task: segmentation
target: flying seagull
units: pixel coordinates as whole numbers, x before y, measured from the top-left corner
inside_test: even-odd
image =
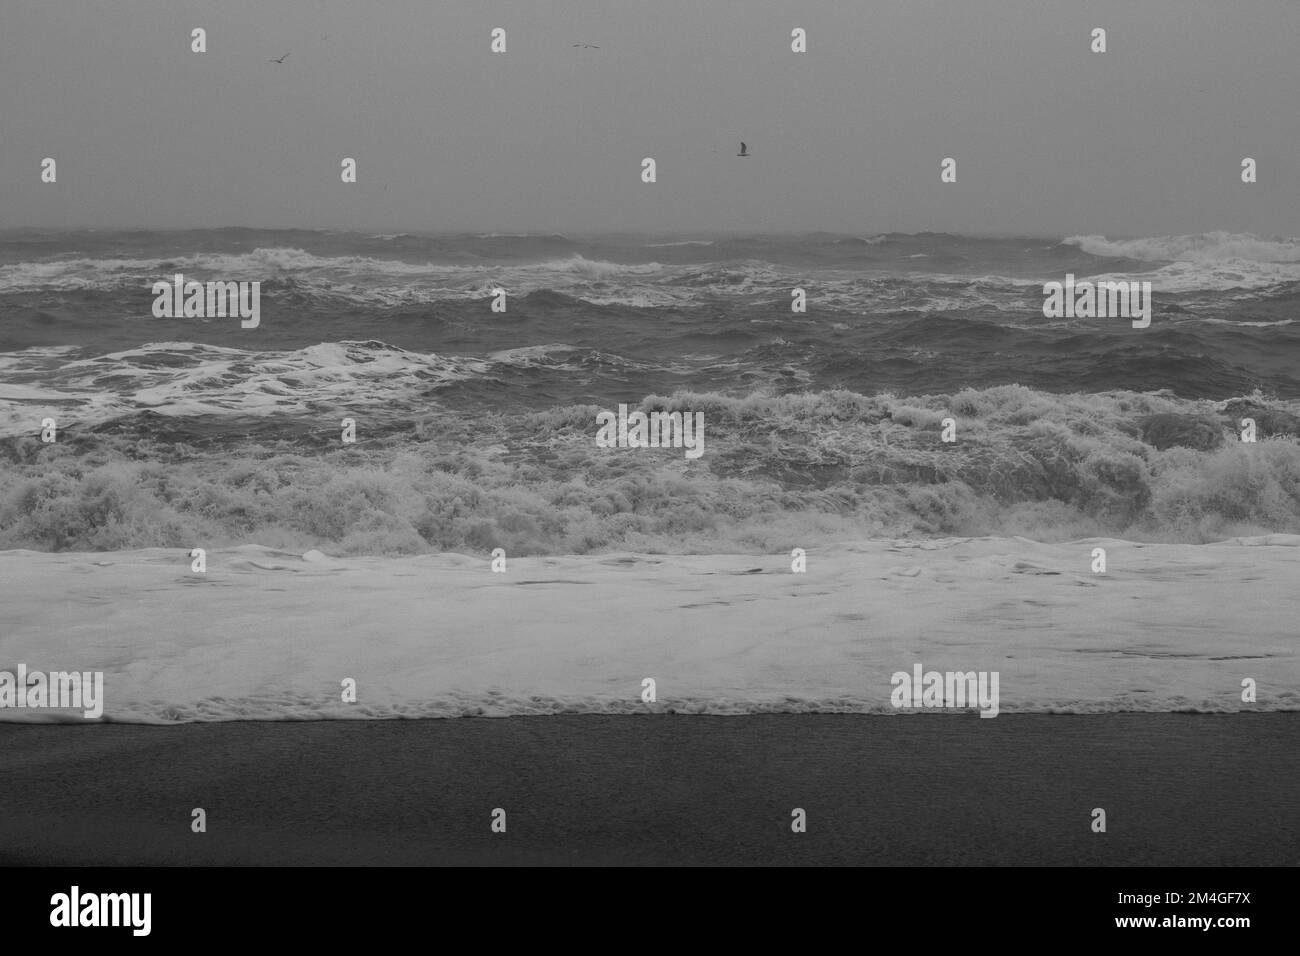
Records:
[[[596,49],[600,49],[600,47],[596,45],[584,43],[576,43],[571,46],[576,47],[589,48]]]
[[[282,64],[286,58],[291,54],[287,53],[281,57],[277,59],[272,59],[268,62],[274,62],[278,64]]]
[[[742,141],[740,144],[740,152],[735,155],[742,157],[747,157],[750,155],[747,148],[747,145]]]

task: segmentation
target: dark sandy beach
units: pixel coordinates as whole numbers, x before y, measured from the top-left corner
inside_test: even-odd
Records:
[[[107,865],[773,864],[962,865],[1300,865],[1300,713],[1225,715],[1164,714],[863,717],[838,715],[670,716],[558,716],[493,719],[215,723],[163,726],[0,724],[0,864]],[[489,819],[497,806],[507,810],[507,833],[492,834]],[[807,833],[791,833],[791,809],[807,810]],[[190,832],[191,809],[207,811],[207,833]],[[1089,829],[1094,806],[1107,812],[1106,834]]]

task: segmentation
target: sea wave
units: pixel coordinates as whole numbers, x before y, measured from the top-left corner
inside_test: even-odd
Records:
[[[215,414],[211,404],[179,417],[145,410],[90,430],[70,425],[57,443],[44,445],[34,434],[0,440],[0,548],[91,550],[181,545],[198,538],[231,546],[253,540],[279,547],[381,554],[504,548],[515,554],[585,553],[613,549],[672,552],[765,550],[775,541],[859,539],[882,534],[1021,534],[1050,541],[1105,533],[1159,541],[1207,541],[1237,534],[1300,533],[1300,405],[1253,396],[1217,403],[1135,392],[1056,395],[1014,385],[911,398],[840,391],[737,396],[685,391],[642,399],[640,409],[703,412],[706,453],[692,461],[679,449],[602,449],[594,444],[596,405],[567,405],[539,411],[469,413],[409,405],[386,413],[382,402],[353,408],[344,396],[303,413]],[[574,359],[562,353],[515,353],[496,360],[519,366]],[[341,444],[339,422],[350,407],[358,421],[358,444]],[[1257,421],[1258,443],[1241,443],[1234,431],[1245,416]],[[956,442],[939,440],[945,417],[957,424]]]
[[[1257,262],[1300,263],[1300,239],[1290,238],[1267,239],[1251,234],[1239,234],[1222,231],[1206,233],[1131,239],[1114,239],[1093,235],[1068,237],[1062,242],[1075,246],[1092,255],[1136,259],[1152,262],[1243,259]]]
[[[1152,281],[1155,291],[1165,295],[1207,291],[1264,290],[1300,281],[1300,241],[1221,233],[1113,241],[1100,236],[1074,236],[1055,248],[1079,249],[1074,262],[1037,248],[1008,247],[1008,241],[936,236],[892,238],[900,247],[883,260],[837,256],[818,261],[818,251],[878,245],[877,240],[836,240],[829,245],[728,240],[688,240],[652,243],[669,262],[641,261],[635,246],[610,252],[633,262],[582,254],[537,256],[536,238],[508,237],[500,258],[479,258],[460,246],[443,241],[444,260],[417,258],[431,253],[422,239],[393,258],[365,254],[327,255],[297,247],[260,247],[244,252],[207,252],[172,257],[73,256],[0,264],[0,295],[136,292],[144,302],[153,283],[181,273],[192,279],[254,280],[266,283],[266,295],[278,290],[361,307],[413,305],[486,297],[499,287],[514,297],[548,289],[578,297],[591,304],[665,308],[697,305],[709,297],[760,299],[788,298],[791,288],[804,287],[819,307],[858,311],[889,307],[891,299],[912,298],[919,287],[945,287],[937,298],[948,303],[971,291],[1011,296],[1072,270],[1081,275],[1095,272],[1084,260],[1097,256],[1125,260],[1106,277]],[[710,259],[681,258],[709,250]],[[715,261],[710,246],[720,244]]]
[[[243,255],[210,254],[174,259],[99,260],[75,259],[52,262],[24,262],[0,266],[0,295],[45,294],[54,309],[64,305],[60,297],[68,293],[112,293],[111,310],[149,314],[154,281],[171,282],[176,272],[198,282],[211,278],[261,281],[262,302],[284,301],[321,307],[402,308],[491,298],[500,287],[512,298],[554,291],[591,305],[648,308],[694,307],[715,299],[788,302],[792,288],[804,287],[814,308],[862,312],[877,309],[920,311],[979,307],[999,295],[1005,301],[1040,283],[1010,276],[902,272],[889,276],[850,269],[822,269],[814,278],[797,269],[754,258],[713,263],[667,265],[656,262],[623,263],[575,255],[532,262],[479,264],[421,263],[356,256],[322,257],[296,249],[260,249]]]
[[[18,292],[44,288],[71,289],[97,288],[170,279],[175,272],[197,274],[198,280],[212,274],[226,280],[264,280],[298,273],[357,278],[388,276],[436,278],[514,272],[526,275],[569,274],[600,278],[653,274],[664,268],[658,263],[624,264],[575,255],[519,265],[418,262],[362,256],[320,256],[299,248],[258,248],[246,253],[204,253],[190,256],[143,258],[67,258],[0,265],[0,292]]]
[[[1144,271],[1127,268],[1117,273],[1089,277],[1098,280],[1150,281],[1154,292],[1166,294],[1182,294],[1201,291],[1272,290],[1300,282],[1300,239],[1284,238],[1265,239],[1254,235],[1218,232],[1134,239],[1110,239],[1100,236],[1071,236],[1063,242],[1095,256],[1121,258],[1135,262],[1162,263],[1159,268]]]

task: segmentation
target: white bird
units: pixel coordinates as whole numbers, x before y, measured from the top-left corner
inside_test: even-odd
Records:
[[[282,64],[285,59],[291,54],[287,53],[281,57],[277,59],[272,59],[268,62],[274,62],[278,64]]]

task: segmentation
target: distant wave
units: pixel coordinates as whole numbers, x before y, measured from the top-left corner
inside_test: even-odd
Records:
[[[595,304],[651,308],[694,305],[704,296],[788,298],[790,287],[807,282],[804,271],[759,259],[668,265],[657,262],[620,262],[575,255],[529,262],[466,264],[410,261],[359,256],[321,256],[296,248],[259,248],[244,254],[208,253],[179,258],[102,259],[81,258],[0,265],[0,293],[135,290],[143,302],[152,283],[180,273],[200,281],[211,277],[293,283],[292,292],[357,305],[399,306],[488,296],[499,285],[514,296],[550,290]],[[822,271],[810,295],[820,307],[861,311],[875,307],[930,311],[936,307],[919,304],[925,298],[950,304],[978,290],[979,303],[986,303],[993,286],[1011,292],[1038,284],[1033,280],[995,275],[898,274],[892,277],[842,269]],[[265,296],[275,291],[273,285],[262,290]],[[922,252],[908,258],[925,258]]]
[[[556,239],[568,241],[568,237],[562,234],[556,233],[534,234],[536,233],[512,233],[491,232],[487,233],[476,234],[474,238],[484,239]]]
[[[1300,239],[1286,238],[1264,239],[1252,234],[1236,234],[1220,231],[1207,233],[1162,237],[1114,240],[1099,236],[1072,236],[1062,241],[1093,255],[1134,259],[1154,262],[1171,261],[1219,260],[1243,259],[1257,262],[1300,263]]]
[[[45,288],[87,289],[165,279],[178,272],[216,275],[224,279],[266,279],[285,274],[323,274],[336,277],[394,276],[435,278],[510,272],[525,274],[570,274],[603,278],[652,274],[664,268],[658,263],[627,264],[589,259],[579,255],[533,263],[470,265],[426,262],[420,263],[360,256],[319,256],[298,248],[259,248],[243,254],[204,253],[192,256],[165,258],[74,258],[0,265],[0,293]]]
[[[1164,264],[1146,273],[1127,271],[1094,279],[1150,280],[1154,292],[1177,294],[1201,291],[1262,290],[1300,281],[1300,240],[1287,238],[1265,239],[1249,234],[1236,234],[1220,231],[1200,234],[1121,240],[1110,240],[1100,236],[1072,236],[1063,241],[1092,255]]]
[[[147,291],[152,282],[180,273],[192,278],[299,283],[293,291],[368,304],[405,304],[485,295],[499,285],[515,296],[547,288],[598,304],[659,308],[694,304],[703,295],[788,297],[790,287],[805,286],[823,307],[860,311],[890,305],[871,296],[883,284],[979,285],[985,296],[994,285],[1010,292],[1059,278],[1067,270],[1095,272],[1093,256],[1125,260],[1114,276],[1150,280],[1157,292],[1168,294],[1243,290],[1262,291],[1300,280],[1300,240],[1267,240],[1248,235],[1212,234],[1128,240],[1076,235],[1047,250],[1005,240],[972,240],[940,235],[797,241],[681,240],[614,246],[597,255],[587,248],[560,255],[544,243],[564,237],[504,237],[474,246],[475,240],[403,243],[404,234],[374,236],[385,244],[361,243],[357,254],[330,255],[293,246],[261,246],[245,252],[204,252],[178,257],[73,256],[0,264],[0,294]],[[671,263],[638,261],[649,247],[671,250]],[[953,301],[961,291],[949,290],[934,298]],[[372,254],[381,247],[401,254],[400,258]],[[1052,250],[1073,250],[1074,263]],[[1149,271],[1131,271],[1139,263],[1151,263]]]

